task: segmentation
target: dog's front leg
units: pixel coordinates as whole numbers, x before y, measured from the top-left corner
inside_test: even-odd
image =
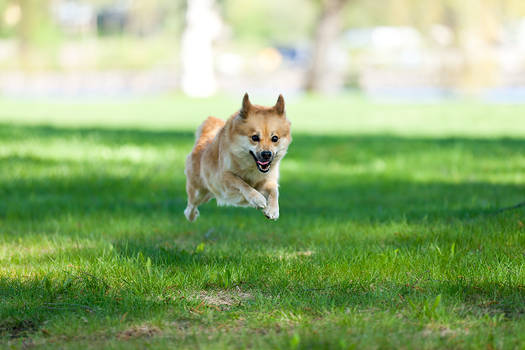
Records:
[[[265,197],[255,189],[246,183],[243,179],[236,175],[230,172],[225,172],[223,175],[223,183],[230,187],[238,190],[245,198],[251,206],[260,209],[264,209],[267,205],[267,201]]]
[[[279,216],[279,209],[278,196],[279,196],[277,183],[273,182],[269,182],[264,185],[262,189],[263,193],[268,193],[267,200],[268,204],[263,211],[264,215],[269,219],[273,220],[277,220]]]

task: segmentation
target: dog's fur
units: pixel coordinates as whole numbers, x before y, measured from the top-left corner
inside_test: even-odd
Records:
[[[279,216],[278,191],[279,163],[286,153],[291,140],[290,122],[286,118],[284,99],[280,94],[275,107],[265,107],[251,104],[248,95],[245,93],[241,109],[226,121],[209,116],[197,130],[194,148],[187,158],[185,172],[187,180],[186,187],[189,202],[184,212],[188,221],[193,221],[199,216],[198,205],[215,198],[218,205],[251,206],[261,210],[268,219],[276,220]]]

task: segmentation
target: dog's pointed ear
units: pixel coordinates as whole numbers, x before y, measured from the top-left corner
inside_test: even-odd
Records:
[[[285,103],[282,94],[280,94],[274,107],[276,111],[279,115],[283,115],[285,111]]]
[[[248,93],[245,93],[244,98],[243,96],[242,106],[240,112],[239,111],[239,116],[244,119],[247,118],[249,111],[252,105],[249,99]]]

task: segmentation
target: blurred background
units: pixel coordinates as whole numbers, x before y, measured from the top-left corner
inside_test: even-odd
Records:
[[[251,0],[0,0],[0,95],[11,97],[106,97],[149,95],[179,92],[196,97],[206,97],[222,93],[237,95],[245,91],[267,95],[279,92],[291,95],[313,92],[328,94],[353,91],[372,97],[405,98],[419,100],[468,97],[507,102],[525,101],[525,1],[518,0]]]

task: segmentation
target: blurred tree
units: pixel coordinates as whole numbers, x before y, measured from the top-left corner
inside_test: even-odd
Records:
[[[37,46],[44,47],[48,47],[60,41],[61,34],[58,29],[54,21],[51,11],[52,0],[15,0],[10,4],[17,5],[20,9],[20,21],[18,21],[16,28],[19,42],[22,47],[33,47]]]
[[[213,49],[213,42],[218,36],[222,26],[222,21],[218,14],[214,0],[188,0],[186,16],[186,26],[182,38],[181,50],[182,68],[182,90],[190,96],[203,97],[209,96],[216,91],[216,82],[214,70]]]
[[[135,33],[142,36],[150,33],[155,30],[159,24],[159,9],[157,4],[153,1],[134,1],[131,7],[130,16],[130,20],[128,25],[130,30]]]
[[[295,0],[289,0],[285,1],[277,0],[257,0],[253,1],[239,0],[223,0],[224,16],[227,25],[231,27],[236,40],[242,44],[249,46],[272,45],[278,44],[281,45],[293,46],[299,44],[308,40],[315,20],[317,10],[317,5],[313,1]]]
[[[330,88],[334,88],[333,79],[337,79],[334,75],[334,68],[331,64],[330,57],[336,49],[337,41],[341,33],[342,25],[342,10],[349,0],[318,0],[320,7],[320,13],[315,30],[312,55],[310,67],[307,74],[306,83],[306,89],[310,91],[323,91]]]
[[[49,0],[17,0],[20,10],[20,20],[16,26],[18,43],[19,55],[20,56],[19,63],[24,68],[32,67],[38,59],[34,57],[34,49],[42,40],[42,39],[47,33],[49,21]]]
[[[11,32],[12,28],[19,20],[20,14],[20,10],[18,4],[11,4],[6,0],[0,0],[0,36],[8,36]]]
[[[21,19],[18,26],[18,34],[19,44],[22,51],[26,51],[28,47],[35,43],[38,29],[38,21],[43,11],[48,12],[46,7],[48,1],[44,0],[18,0],[21,11]]]
[[[151,1],[135,0],[131,3],[129,16],[130,18],[127,29],[131,32],[142,36],[161,32],[169,26],[173,29],[172,23],[168,23],[170,19],[176,22],[182,22],[185,8],[183,6],[186,1],[180,0],[163,0]]]

